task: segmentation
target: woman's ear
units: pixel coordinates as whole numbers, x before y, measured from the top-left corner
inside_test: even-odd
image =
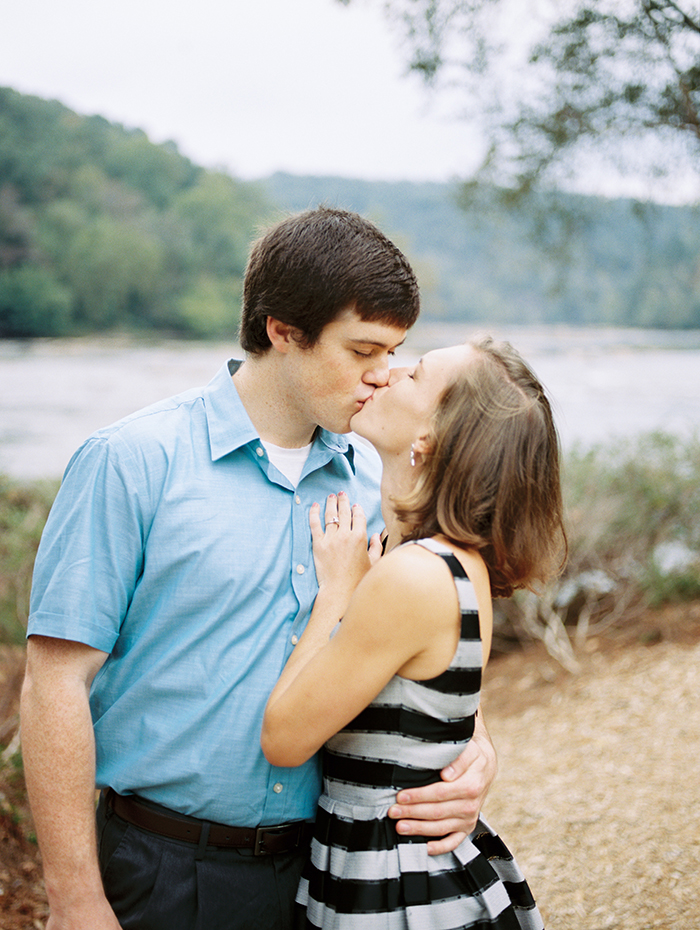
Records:
[[[435,442],[433,437],[429,434],[424,434],[417,439],[413,444],[413,449],[415,454],[419,454],[425,456],[432,454],[435,447]]]

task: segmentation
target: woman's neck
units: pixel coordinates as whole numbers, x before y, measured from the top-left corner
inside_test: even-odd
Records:
[[[396,501],[405,498],[412,490],[415,484],[415,471],[409,464],[400,463],[395,459],[382,458],[381,501],[382,515],[386,530],[384,552],[388,551],[401,543],[410,532],[411,527],[397,516],[395,509]]]

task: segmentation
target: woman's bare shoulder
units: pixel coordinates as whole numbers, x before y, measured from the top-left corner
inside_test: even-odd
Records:
[[[422,546],[414,545],[401,545],[391,550],[376,563],[363,579],[358,590],[362,589],[373,598],[387,605],[393,611],[414,607],[419,610],[431,599],[438,597],[441,591],[450,591],[453,587],[450,572],[444,561]]]
[[[393,549],[379,560],[373,570],[380,569],[386,577],[402,578],[408,583],[419,582],[427,577],[444,578],[446,567],[444,560],[424,546],[412,544],[403,544]]]
[[[398,546],[380,560],[375,567],[388,571],[393,570],[399,573],[404,572],[409,572],[420,567],[423,571],[427,571],[431,568],[441,574],[439,567],[445,564],[443,559],[431,549],[418,543]],[[458,559],[471,581],[476,584],[484,581],[488,582],[488,569],[481,555],[476,549],[460,546],[442,537],[434,537],[434,541],[449,551]]]
[[[458,559],[474,588],[480,611],[490,611],[491,605],[491,589],[488,568],[483,558],[476,548],[461,546],[442,536],[436,536],[433,540],[447,549]],[[413,558],[421,558],[421,563],[414,562],[416,568],[420,564],[427,568],[428,564],[442,563],[448,573],[450,571],[442,559],[426,548],[420,545],[402,546],[401,551],[409,552],[426,553],[427,559],[418,555]]]

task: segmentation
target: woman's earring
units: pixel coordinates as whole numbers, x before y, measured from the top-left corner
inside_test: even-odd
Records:
[[[416,462],[415,459],[414,445],[412,444],[411,443],[410,456],[410,463],[412,467],[415,467]]]

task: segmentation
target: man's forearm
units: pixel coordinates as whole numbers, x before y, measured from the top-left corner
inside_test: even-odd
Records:
[[[98,866],[95,827],[95,755],[94,740],[85,681],[71,671],[66,674],[59,663],[52,665],[42,661],[34,662],[30,658],[22,696],[21,718],[23,755],[27,788],[43,861],[45,881],[52,916],[51,927],[78,926],[74,915],[94,915],[95,926],[109,926],[110,920]],[[100,923],[96,915],[101,912],[106,915],[107,923]],[[113,926],[118,926],[112,913]]]

